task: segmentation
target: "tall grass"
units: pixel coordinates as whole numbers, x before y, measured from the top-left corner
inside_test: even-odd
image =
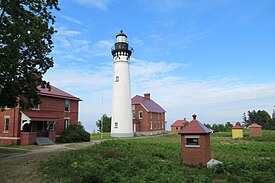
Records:
[[[118,139],[109,140],[85,149],[62,153],[50,158],[47,162],[42,164],[40,170],[46,175],[45,180],[49,182],[145,182],[239,182],[271,182],[275,180],[275,143],[271,141],[234,140],[225,134],[225,136],[211,137],[212,156],[216,159],[224,163],[212,169],[209,169],[203,166],[187,166],[181,163],[181,150],[180,135],[176,134],[166,134],[168,135],[127,139],[122,140]]]

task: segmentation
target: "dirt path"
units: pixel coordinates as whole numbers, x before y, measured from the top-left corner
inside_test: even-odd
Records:
[[[103,140],[94,140],[96,141],[88,142],[75,143],[65,144],[57,144],[45,146],[42,146],[42,148],[36,149],[34,149],[28,152],[22,153],[12,153],[4,154],[0,155],[0,163],[8,161],[10,161],[18,159],[29,158],[37,156],[39,156],[56,152],[66,151],[71,150],[76,150],[82,148],[88,147],[95,144],[99,143]]]

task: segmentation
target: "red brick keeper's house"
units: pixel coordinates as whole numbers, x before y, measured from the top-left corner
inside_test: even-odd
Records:
[[[28,145],[35,144],[38,137],[47,137],[54,142],[69,125],[74,124],[78,124],[78,106],[81,99],[76,97],[61,90],[51,85],[51,90],[39,88],[40,92],[39,92],[41,103],[36,107],[31,109],[23,110],[18,106],[14,108],[7,108],[0,112],[0,144],[15,144]]]
[[[149,93],[145,93],[143,98],[143,96],[136,95],[136,96],[132,98],[131,103],[132,101],[133,122],[133,128],[135,135],[151,135],[158,134],[165,131],[165,113],[166,111],[158,104],[151,99]]]

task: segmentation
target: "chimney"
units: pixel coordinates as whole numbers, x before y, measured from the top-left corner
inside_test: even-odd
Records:
[[[144,96],[146,99],[150,99],[150,93],[145,93]]]
[[[192,115],[194,121],[195,120],[196,120],[197,115],[195,114]]]
[[[185,118],[182,120],[186,121],[186,118]]]

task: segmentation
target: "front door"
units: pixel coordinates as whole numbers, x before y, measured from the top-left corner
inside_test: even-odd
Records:
[[[32,132],[36,132],[38,138],[39,137],[46,137],[48,135],[47,130],[47,122],[45,121],[32,121]]]

